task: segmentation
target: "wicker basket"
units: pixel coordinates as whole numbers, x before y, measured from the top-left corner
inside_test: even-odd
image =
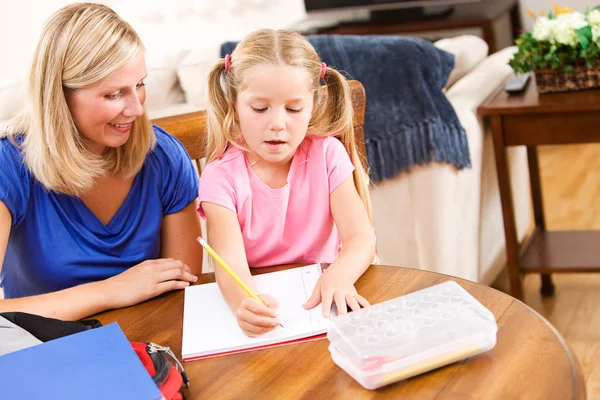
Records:
[[[543,93],[561,92],[600,88],[600,68],[598,65],[591,67],[584,65],[574,66],[573,71],[568,73],[563,70],[544,69],[536,70],[535,74],[538,92]]]

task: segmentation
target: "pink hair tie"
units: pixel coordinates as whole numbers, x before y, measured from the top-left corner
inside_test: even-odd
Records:
[[[325,62],[322,62],[321,65],[321,73],[320,78],[322,79],[324,78],[326,74],[327,66]]]
[[[225,72],[228,72],[231,66],[231,58],[230,54],[226,54],[225,59]]]

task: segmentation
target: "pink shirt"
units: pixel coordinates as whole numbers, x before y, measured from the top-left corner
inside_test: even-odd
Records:
[[[209,163],[201,174],[199,196],[199,201],[218,204],[236,213],[241,228],[248,264],[252,267],[259,267],[295,263],[332,262],[337,258],[340,246],[340,238],[330,210],[330,193],[340,185],[352,172],[354,168],[342,143],[334,137],[314,137],[308,137],[302,142],[293,158],[285,186],[274,190],[257,177],[250,166],[244,152],[234,147],[229,148],[221,159]],[[197,211],[205,218],[201,204]]]

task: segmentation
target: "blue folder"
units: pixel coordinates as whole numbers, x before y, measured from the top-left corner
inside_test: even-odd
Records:
[[[162,395],[118,325],[114,323],[102,327],[64,337],[11,353],[0,356],[0,398],[7,399],[128,399],[153,400],[160,399]]]

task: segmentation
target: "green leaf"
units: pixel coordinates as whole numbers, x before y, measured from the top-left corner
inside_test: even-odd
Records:
[[[591,41],[592,37],[592,27],[588,25],[586,26],[575,30],[575,32],[581,45],[583,49],[587,49]]]
[[[565,65],[564,67],[564,71],[568,73],[571,73],[574,69],[575,68],[571,65]]]
[[[548,14],[548,18],[549,20],[553,20],[556,19],[556,16],[553,11],[550,11]]]

